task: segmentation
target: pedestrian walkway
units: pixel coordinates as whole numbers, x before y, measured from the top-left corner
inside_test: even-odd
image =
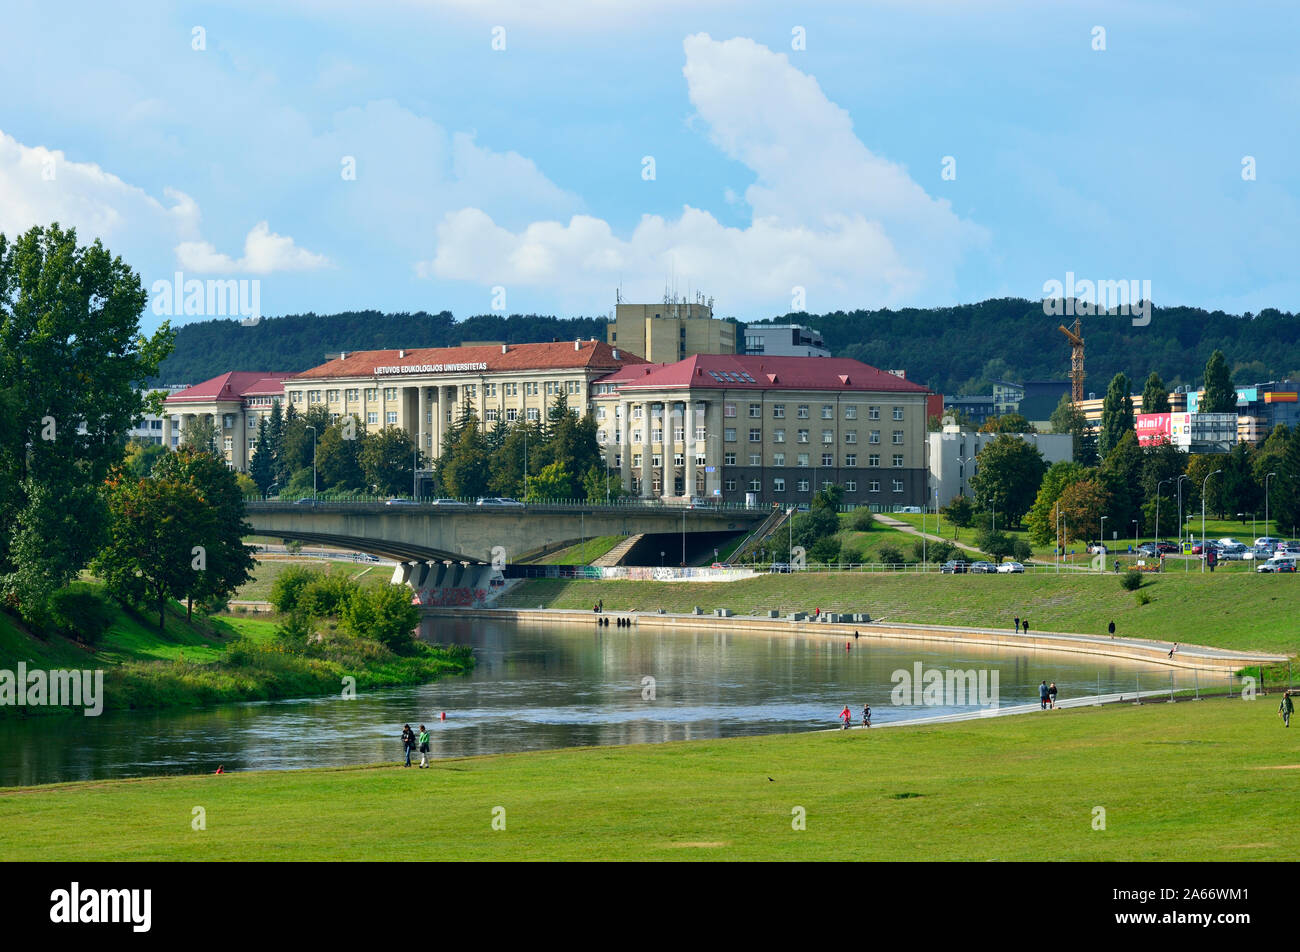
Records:
[[[937,715],[925,717],[890,720],[882,718],[882,713],[887,719],[890,708],[873,707],[873,724],[870,729],[857,724],[851,729],[874,730],[881,728],[946,723],[1039,712],[1043,712],[1040,703],[1034,701],[1026,704],[1001,705],[995,708],[982,708],[978,710]],[[1056,708],[1061,709],[1094,706],[1111,703],[1134,702],[1139,698],[1168,697],[1170,692],[1166,689],[1135,692],[1085,696],[1056,701]],[[844,729],[840,727],[823,729],[827,731]]]
[[[943,541],[968,552],[973,553],[983,559],[984,555],[977,547],[953,540],[945,539],[938,535],[928,532],[924,532],[908,523],[895,519],[886,514],[874,514],[874,518],[883,525],[896,530],[919,537],[923,537],[929,541],[934,542]]]

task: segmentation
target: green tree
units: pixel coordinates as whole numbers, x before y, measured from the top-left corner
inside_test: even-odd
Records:
[[[1100,479],[1088,478],[1071,483],[1065,487],[1058,498],[1063,524],[1062,532],[1066,543],[1094,538],[1093,532],[1100,533],[1100,517],[1105,515],[1110,502],[1108,495]]]
[[[124,470],[130,475],[136,478],[149,477],[156,462],[169,451],[160,444],[135,440],[130,440],[126,446],[123,461]]]
[[[1276,524],[1278,532],[1292,538],[1297,538],[1297,529],[1300,525],[1300,426],[1291,431],[1283,457],[1276,470],[1277,475],[1270,482],[1270,517]]]
[[[1237,408],[1237,398],[1231,375],[1223,352],[1216,349],[1206,363],[1204,375],[1205,379],[1203,391],[1198,406],[1199,413],[1235,413]]]
[[[1069,394],[1064,394],[1050,418],[1052,432],[1059,434],[1069,433],[1073,438],[1073,455],[1074,461],[1086,466],[1095,465],[1098,460],[1096,435],[1089,426],[1083,411],[1074,405]]]
[[[210,453],[215,455],[218,451],[218,433],[216,425],[212,417],[207,415],[198,415],[185,423],[180,448],[198,452]]]
[[[959,529],[971,526],[975,516],[975,506],[968,497],[959,494],[952,499],[947,506],[941,508],[940,514]],[[955,532],[954,538],[958,537]]]
[[[322,433],[317,450],[317,463],[319,478],[322,484],[331,490],[352,491],[364,489],[368,481],[361,465],[361,457],[365,433],[359,419],[354,415],[346,415],[327,427]]]
[[[1142,447],[1142,458],[1140,482],[1143,496],[1142,511],[1143,525],[1155,527],[1158,512],[1160,524],[1154,531],[1158,537],[1178,536],[1178,506],[1177,501],[1178,477],[1184,473],[1187,460],[1186,455],[1167,441]],[[1158,507],[1157,496],[1163,497]]]
[[[569,498],[566,494],[571,491],[572,479],[564,462],[559,461],[546,464],[540,472],[532,477],[529,483],[527,501],[536,501],[557,500]]]
[[[99,487],[123,455],[122,435],[146,408],[140,392],[171,348],[172,334],[166,322],[150,338],[140,335],[139,318],[149,299],[137,273],[97,242],[78,247],[75,231],[54,225],[33,228],[12,240],[0,233],[0,440],[0,601],[33,621],[43,617],[51,594],[74,578],[103,543],[107,518]]]
[[[318,570],[308,568],[303,565],[287,565],[276,578],[272,586],[269,600],[278,613],[288,614],[299,609],[299,599],[304,589],[323,574]]]
[[[1256,512],[1263,513],[1263,489],[1255,479],[1254,462],[1254,451],[1248,443],[1242,441],[1235,444],[1231,452],[1222,458],[1223,475],[1221,475],[1224,498],[1229,514],[1241,514],[1246,521]]]
[[[355,636],[376,639],[397,653],[409,653],[415,646],[414,630],[419,623],[419,609],[413,604],[411,590],[403,585],[383,585],[366,588],[358,588],[347,601],[342,617],[343,625]]]
[[[1032,541],[1040,545],[1055,544],[1057,536],[1057,517],[1056,504],[1059,497],[1066,487],[1087,477],[1090,471],[1079,463],[1071,462],[1056,462],[1048,468],[1041,483],[1033,505],[1026,519],[1027,528]]]
[[[379,430],[366,433],[362,440],[359,461],[366,485],[373,491],[382,495],[395,495],[412,492],[414,484],[415,448],[413,441],[404,429],[396,426],[387,426]]]
[[[1099,477],[1106,488],[1111,503],[1106,513],[1113,529],[1124,535],[1131,526],[1134,519],[1141,520],[1143,497],[1141,478],[1143,463],[1143,453],[1133,430],[1123,434],[1104,460],[1099,470]]]
[[[1131,434],[1135,429],[1135,418],[1128,378],[1122,373],[1118,373],[1111,379],[1103,404],[1100,428],[1098,436],[1098,452],[1103,459],[1108,456],[1126,432]]]
[[[1026,417],[1018,413],[1011,413],[987,419],[983,425],[979,428],[979,432],[986,433],[1004,433],[1009,434],[1032,433],[1036,432]]]
[[[1046,464],[1040,451],[1026,440],[1007,434],[1000,434],[977,453],[977,471],[969,480],[977,505],[982,509],[995,508],[997,513],[1005,518],[1007,525],[1017,525],[1033,504],[1046,469]]]
[[[1143,414],[1166,413],[1170,412],[1170,403],[1167,388],[1157,373],[1153,370],[1145,382],[1142,397],[1142,410]]]
[[[275,463],[270,436],[270,429],[267,418],[263,417],[259,421],[253,456],[249,463],[249,473],[260,493],[266,494],[275,479]]]
[[[592,466],[587,472],[583,479],[584,498],[589,502],[596,503],[604,503],[607,499],[612,500],[628,495],[623,488],[620,475],[616,472],[607,470],[599,466]]]
[[[485,495],[488,491],[492,475],[490,464],[491,460],[484,437],[474,417],[469,417],[457,429],[456,440],[444,449],[445,458],[439,460],[438,477],[440,484],[449,495],[461,497],[475,497]]]

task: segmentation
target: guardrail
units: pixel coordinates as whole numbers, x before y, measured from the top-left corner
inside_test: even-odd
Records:
[[[552,510],[582,512],[604,511],[617,512],[641,511],[662,512],[737,512],[755,515],[772,513],[772,508],[764,505],[749,506],[744,503],[726,503],[690,504],[668,500],[623,499],[600,502],[562,499],[552,500],[533,500],[508,504],[492,504],[478,505],[477,499],[467,498],[435,503],[435,497],[373,497],[340,499],[306,496],[295,499],[277,497],[245,496],[246,509],[264,511],[300,511],[310,508],[338,511],[348,510],[393,512],[414,510],[458,512],[463,510],[486,511],[509,511],[523,509],[535,511]],[[400,498],[401,502],[389,503],[393,498]],[[450,497],[436,497],[444,501]]]

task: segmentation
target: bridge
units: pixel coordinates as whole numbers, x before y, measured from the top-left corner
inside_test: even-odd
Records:
[[[247,519],[255,534],[336,546],[396,560],[409,566],[419,563],[451,563],[504,566],[592,537],[642,534],[683,535],[713,545],[725,537],[752,530],[772,514],[771,508],[721,504],[695,507],[628,500],[606,506],[576,503],[532,503],[522,506],[436,506],[425,502],[397,505],[363,502],[333,502],[303,500],[296,503],[273,501],[246,502]],[[669,550],[674,555],[681,559],[679,545]]]

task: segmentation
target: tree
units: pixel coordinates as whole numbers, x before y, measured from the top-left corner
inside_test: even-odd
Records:
[[[1166,413],[1170,412],[1170,403],[1166,387],[1156,371],[1152,371],[1145,383],[1142,396],[1142,410],[1143,414]]]
[[[956,495],[946,507],[941,508],[940,514],[951,522],[957,529],[969,527],[972,523],[975,513],[975,507],[969,498],[964,495]]]
[[[1106,513],[1116,531],[1124,532],[1135,518],[1140,520],[1143,497],[1141,482],[1143,455],[1134,430],[1124,433],[1100,466],[1098,474],[1110,497],[1110,505]]]
[[[1270,482],[1270,516],[1278,527],[1278,532],[1287,534],[1291,538],[1296,538],[1296,527],[1300,525],[1300,426],[1291,431],[1283,457],[1276,470],[1277,475]]]
[[[1070,433],[1073,438],[1073,460],[1086,466],[1095,465],[1098,460],[1096,445],[1097,440],[1096,435],[1089,426],[1083,411],[1074,405],[1068,393],[1062,395],[1061,399],[1051,416],[1050,421],[1053,433],[1061,434]]]
[[[135,440],[130,440],[126,446],[123,461],[124,470],[130,475],[137,478],[147,477],[151,474],[154,464],[169,451],[160,444]]]
[[[1128,378],[1122,373],[1118,373],[1111,379],[1103,404],[1098,443],[1098,453],[1104,459],[1117,444],[1125,433],[1135,432],[1135,420]]]
[[[1226,501],[1223,491],[1222,474],[1214,475],[1215,471],[1223,468],[1224,456],[1215,454],[1194,454],[1189,457],[1186,472],[1189,478],[1184,487],[1184,513],[1196,513],[1202,502],[1201,496],[1203,487],[1205,494],[1205,509],[1207,513],[1222,517],[1227,508]]]
[[[191,450],[195,452],[217,453],[217,444],[218,432],[214,420],[209,415],[198,415],[185,424],[183,436],[180,442],[180,448]]]
[[[1026,521],[1030,537],[1033,542],[1042,545],[1054,543],[1057,537],[1057,500],[1066,487],[1087,477],[1090,471],[1080,464],[1072,462],[1057,462],[1048,468],[1040,485],[1035,501],[1029,512]]]
[[[396,426],[387,426],[377,431],[365,433],[359,455],[359,463],[366,484],[372,491],[382,495],[395,495],[412,492],[414,485],[415,449],[413,441],[404,429]]]
[[[596,503],[604,503],[607,498],[611,500],[626,496],[627,492],[623,488],[620,475],[598,466],[592,466],[587,472],[583,479],[584,498],[589,502]]]
[[[260,493],[266,494],[275,479],[275,463],[271,445],[270,428],[266,417],[259,420],[253,458],[249,461],[249,474]],[[279,407],[277,402],[273,411]]]
[[[289,474],[283,470],[284,432],[288,417],[279,399],[273,399],[272,406],[267,425],[267,441],[269,446],[272,475],[272,484],[278,483],[282,488],[287,483]],[[294,409],[291,404],[288,409],[297,417]]]
[[[361,464],[361,457],[365,433],[358,418],[348,414],[329,426],[322,432],[317,451],[317,464],[320,481],[329,489],[347,491],[359,490],[365,488],[367,480]]]
[[[1008,434],[1000,434],[992,442],[985,445],[977,455],[977,471],[969,480],[977,505],[984,510],[994,506],[997,513],[1004,514],[1007,525],[1016,525],[1033,504],[1046,468],[1042,454],[1036,447],[1025,440]]]
[[[410,589],[403,585],[381,585],[367,588],[358,587],[348,600],[343,610],[342,619],[346,628],[358,637],[374,638],[398,653],[410,652],[415,643],[414,630],[419,624],[419,610],[413,603]]]
[[[540,472],[531,478],[528,490],[527,501],[542,500],[556,500],[570,498],[565,494],[570,491],[572,479],[564,462],[559,461],[546,464]]]
[[[55,225],[35,227],[13,240],[0,233],[0,436],[0,601],[33,621],[44,615],[51,593],[71,581],[97,551],[104,538],[106,512],[98,489],[123,454],[122,435],[145,407],[140,391],[170,351],[172,334],[166,321],[150,338],[140,335],[139,318],[149,299],[137,273],[97,242],[78,247],[75,231]]]
[[[1204,374],[1205,378],[1203,392],[1198,405],[1199,412],[1208,413],[1235,413],[1237,409],[1237,398],[1231,375],[1222,351],[1216,349],[1207,361]]]
[[[1229,454],[1223,458],[1221,478],[1224,501],[1230,515],[1240,513],[1246,520],[1257,511],[1262,515],[1263,507],[1263,491],[1261,485],[1255,481],[1254,466],[1254,451],[1245,441],[1237,442]]]
[[[1157,536],[1178,535],[1178,510],[1177,499],[1178,477],[1184,473],[1187,460],[1187,456],[1168,441],[1143,447],[1140,482],[1144,499],[1142,506],[1143,525],[1155,527],[1152,533]],[[1163,502],[1157,507],[1157,497],[1163,494]],[[1161,525],[1156,526],[1157,513]]]
[[[979,432],[986,433],[1002,433],[1015,434],[1036,432],[1026,417],[1018,413],[1009,413],[1001,416],[988,418],[983,425],[979,428]]]
[[[444,449],[445,458],[439,460],[438,477],[443,490],[450,495],[460,497],[475,497],[483,495],[487,492],[491,478],[490,459],[484,437],[474,417],[469,417],[458,429],[455,441]]]
[[[1093,538],[1091,533],[1094,528],[1100,533],[1100,520],[1109,505],[1109,496],[1098,478],[1089,478],[1070,483],[1061,493],[1058,500],[1063,519],[1062,531],[1065,543]]]
[[[996,563],[1001,563],[1004,559],[1012,556],[1015,551],[1014,541],[1004,533],[999,531],[983,530],[976,536],[976,546]]]

